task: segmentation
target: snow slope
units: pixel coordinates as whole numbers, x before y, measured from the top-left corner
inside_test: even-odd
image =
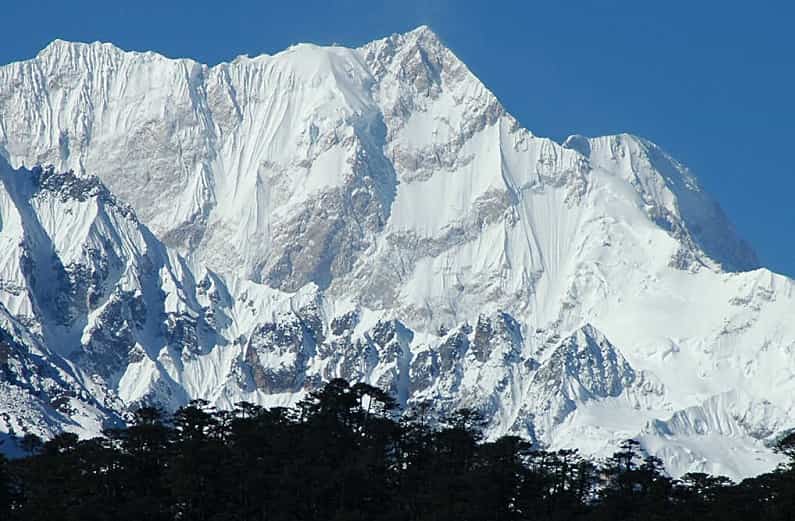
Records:
[[[462,406],[477,407],[488,417],[490,434],[518,433],[548,447],[576,447],[602,457],[630,436],[663,459],[673,475],[696,469],[745,477],[776,465],[769,443],[795,424],[795,339],[793,281],[759,267],[755,255],[689,170],[651,142],[628,134],[593,138],[572,136],[561,145],[526,131],[427,26],[352,49],[301,44],[272,56],[244,57],[212,67],[149,53],[125,52],[109,44],[55,41],[33,59],[0,67],[0,153],[3,157],[0,200],[0,345],[12,355],[3,366],[0,431],[52,433],[64,428],[94,434],[104,422],[120,421],[139,403],[155,401],[172,408],[199,396],[225,408],[241,400],[285,406],[336,375],[389,388],[406,408],[427,402],[440,415]],[[70,407],[53,406],[68,394]],[[54,383],[36,380],[49,373]]]

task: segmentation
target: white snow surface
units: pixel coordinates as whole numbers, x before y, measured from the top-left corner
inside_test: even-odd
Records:
[[[688,169],[651,142],[628,134],[593,138],[572,136],[562,145],[526,131],[430,29],[422,27],[353,49],[300,44],[272,56],[242,57],[213,67],[151,53],[126,52],[110,44],[55,41],[33,59],[0,67],[0,424],[0,433],[49,435],[65,429],[92,436],[147,401],[173,408],[200,397],[224,408],[244,399],[265,405],[289,405],[333,376],[366,381],[392,390],[406,409],[427,401],[441,415],[466,405],[486,414],[491,437],[514,432],[550,448],[573,447],[602,458],[626,438],[636,438],[676,476],[695,469],[739,478],[770,470],[779,460],[769,447],[779,435],[795,427],[795,335],[793,281],[759,267],[755,255]]]

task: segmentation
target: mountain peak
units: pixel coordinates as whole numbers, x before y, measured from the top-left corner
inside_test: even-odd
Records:
[[[692,263],[706,265],[718,264],[725,271],[747,271],[757,268],[759,264],[757,257],[751,246],[740,236],[717,202],[704,191],[695,175],[661,147],[647,139],[628,133],[616,134],[590,138],[579,135],[568,136],[562,146],[576,151],[588,158],[592,167],[619,177],[635,189],[641,198],[647,213],[654,223],[666,230],[683,244],[680,268]]]
[[[124,51],[112,43],[96,41],[92,42],[84,42],[72,41],[56,38],[41,50],[37,56],[43,56],[51,54],[61,54],[69,52],[83,52],[87,50],[102,50],[120,53]]]
[[[563,146],[527,132],[429,27],[422,26],[354,48],[299,45],[277,54],[210,67],[148,53],[124,52],[109,44],[54,41],[32,65],[0,67],[0,151],[12,166],[50,164],[81,176],[41,171],[36,183],[4,173],[0,190],[0,304],[44,346],[81,369],[74,387],[123,413],[135,403],[151,401],[173,407],[199,397],[225,408],[242,399],[267,406],[293,403],[328,379],[342,377],[391,389],[409,407],[429,399],[439,415],[465,406],[479,409],[490,421],[490,435],[500,435],[517,425],[521,434],[543,433],[547,442],[589,449],[585,439],[601,440],[597,451],[638,432],[647,419],[659,419],[689,405],[690,395],[717,395],[729,387],[745,386],[789,412],[795,392],[794,370],[778,358],[795,340],[792,282],[760,272],[727,275],[726,269],[750,260],[723,216],[683,165],[648,140],[625,134],[595,138],[572,136]],[[140,221],[103,202],[110,193],[130,203]],[[609,423],[601,411],[626,400],[640,400]],[[762,369],[781,365],[778,390]],[[643,400],[653,374],[655,397]]]
[[[422,24],[411,30],[406,32],[405,34],[428,35],[435,37],[436,35],[434,31],[426,24]]]
[[[419,42],[427,43],[431,43],[435,45],[441,45],[441,40],[437,34],[427,25],[420,25],[414,29],[403,34],[404,38],[412,38]]]
[[[421,25],[414,29],[403,33],[394,33],[387,37],[375,40],[364,45],[361,49],[382,49],[378,54],[389,55],[401,49],[405,52],[411,49],[417,49],[434,56],[437,56],[442,53],[452,55],[450,49],[444,45],[438,35],[428,25]]]

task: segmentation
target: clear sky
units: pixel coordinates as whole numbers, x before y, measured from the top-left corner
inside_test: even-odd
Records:
[[[296,42],[335,43],[352,46],[427,23],[497,96],[522,124],[536,134],[559,140],[574,132],[589,136],[628,131],[654,140],[687,165],[720,202],[741,233],[755,246],[764,264],[780,272],[795,276],[795,30],[795,1],[642,0],[448,1],[393,0],[389,1],[278,1],[64,0],[60,1],[4,0],[2,7],[0,64],[32,57],[53,38],[82,41],[110,41],[125,49],[156,51],[171,57],[190,57],[211,65],[244,54],[274,53]]]

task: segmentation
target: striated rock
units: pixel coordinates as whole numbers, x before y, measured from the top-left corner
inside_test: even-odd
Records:
[[[430,28],[422,27],[351,49],[300,44],[272,56],[243,57],[212,67],[149,53],[126,52],[109,44],[54,42],[33,59],[0,68],[0,433],[33,432],[48,436],[65,429],[92,436],[146,402],[173,409],[197,397],[225,409],[242,400],[266,406],[289,406],[335,376],[377,385],[393,393],[403,410],[420,407],[433,419],[470,406],[486,416],[488,437],[514,433],[551,448],[575,447],[595,457],[609,454],[624,438],[635,437],[676,475],[691,470],[726,472],[736,478],[774,466],[770,441],[792,426],[795,406],[794,282],[760,268],[753,252],[688,169],[648,140],[625,134],[593,138],[573,136],[561,144],[526,131]]]

